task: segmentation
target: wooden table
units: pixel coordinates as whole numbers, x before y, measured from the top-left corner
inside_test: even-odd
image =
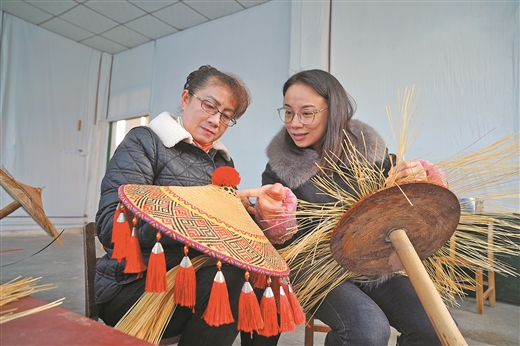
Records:
[[[0,345],[152,345],[144,341],[123,333],[110,327],[58,306],[7,322],[0,325]],[[14,302],[3,305],[2,310],[17,308],[16,313],[48,304],[34,297],[28,296]]]

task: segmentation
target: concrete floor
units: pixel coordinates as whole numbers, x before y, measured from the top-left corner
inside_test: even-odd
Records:
[[[38,284],[54,284],[56,288],[46,291],[35,293],[35,297],[50,302],[65,297],[62,307],[83,315],[85,310],[84,287],[83,242],[81,230],[66,230],[63,235],[64,246],[60,246],[55,243],[36,255],[31,256],[46,246],[52,239],[42,231],[42,235],[22,236],[0,236],[0,251],[17,249],[21,250],[0,253],[0,281],[4,283],[19,276],[26,277],[41,277]],[[470,346],[486,345],[507,346],[520,345],[520,306],[499,301],[496,308],[491,308],[486,304],[484,315],[476,314],[475,299],[469,297],[460,302],[460,307],[449,309],[458,322],[460,331]],[[303,345],[304,328],[300,325],[295,332],[281,334],[279,346]],[[315,333],[315,345],[323,345],[325,333]],[[388,344],[395,344],[395,332]],[[234,345],[240,345],[239,339]],[[15,264],[8,264],[23,260]]]

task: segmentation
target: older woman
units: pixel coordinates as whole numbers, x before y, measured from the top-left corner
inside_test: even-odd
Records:
[[[250,103],[250,97],[247,87],[239,78],[231,74],[222,72],[210,66],[202,66],[188,76],[181,95],[182,114],[175,116],[165,112],[153,119],[147,127],[136,127],[129,132],[118,147],[108,165],[101,187],[101,195],[96,220],[98,236],[107,254],[98,261],[95,282],[96,302],[99,306],[100,317],[106,324],[114,326],[144,292],[146,272],[138,274],[124,274],[124,261],[120,262],[113,258],[112,232],[115,212],[118,204],[118,187],[124,184],[139,184],[169,186],[198,186],[211,184],[212,171],[221,166],[233,166],[233,162],[227,149],[219,139],[243,115]],[[163,336],[167,338],[183,333],[178,345],[231,345],[238,334],[236,322],[214,327],[208,325],[201,317],[207,305],[209,294],[217,269],[213,266],[200,269],[197,273],[197,295],[194,309],[178,306]],[[238,300],[243,281],[243,271],[230,265],[223,265],[222,270],[226,278],[232,311],[236,321]],[[156,240],[157,229],[141,221],[136,226],[145,265]],[[181,244],[168,237],[162,237],[161,241],[166,258],[167,270],[178,265],[184,255]],[[193,257],[200,253],[192,249],[188,256]]]

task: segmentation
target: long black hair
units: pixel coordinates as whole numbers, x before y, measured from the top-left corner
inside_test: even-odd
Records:
[[[290,77],[285,83],[283,87],[283,96],[292,85],[298,84],[305,85],[311,88],[326,100],[328,107],[328,121],[326,131],[321,140],[321,160],[318,164],[325,169],[330,168],[327,158],[335,162],[341,161],[345,162],[346,156],[342,147],[345,137],[345,131],[349,136],[353,136],[349,129],[349,123],[356,110],[356,104],[354,100],[335,77],[326,71],[316,69],[299,72]],[[290,150],[296,153],[301,153],[302,149],[297,146],[286,131],[285,141]]]

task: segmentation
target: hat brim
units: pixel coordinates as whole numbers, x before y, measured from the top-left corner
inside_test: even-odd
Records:
[[[163,186],[127,184],[119,187],[119,198],[129,210],[166,235],[203,253],[240,268],[254,272],[276,276],[287,276],[289,272],[289,267],[247,212],[233,188],[213,185],[184,187],[180,186]]]

